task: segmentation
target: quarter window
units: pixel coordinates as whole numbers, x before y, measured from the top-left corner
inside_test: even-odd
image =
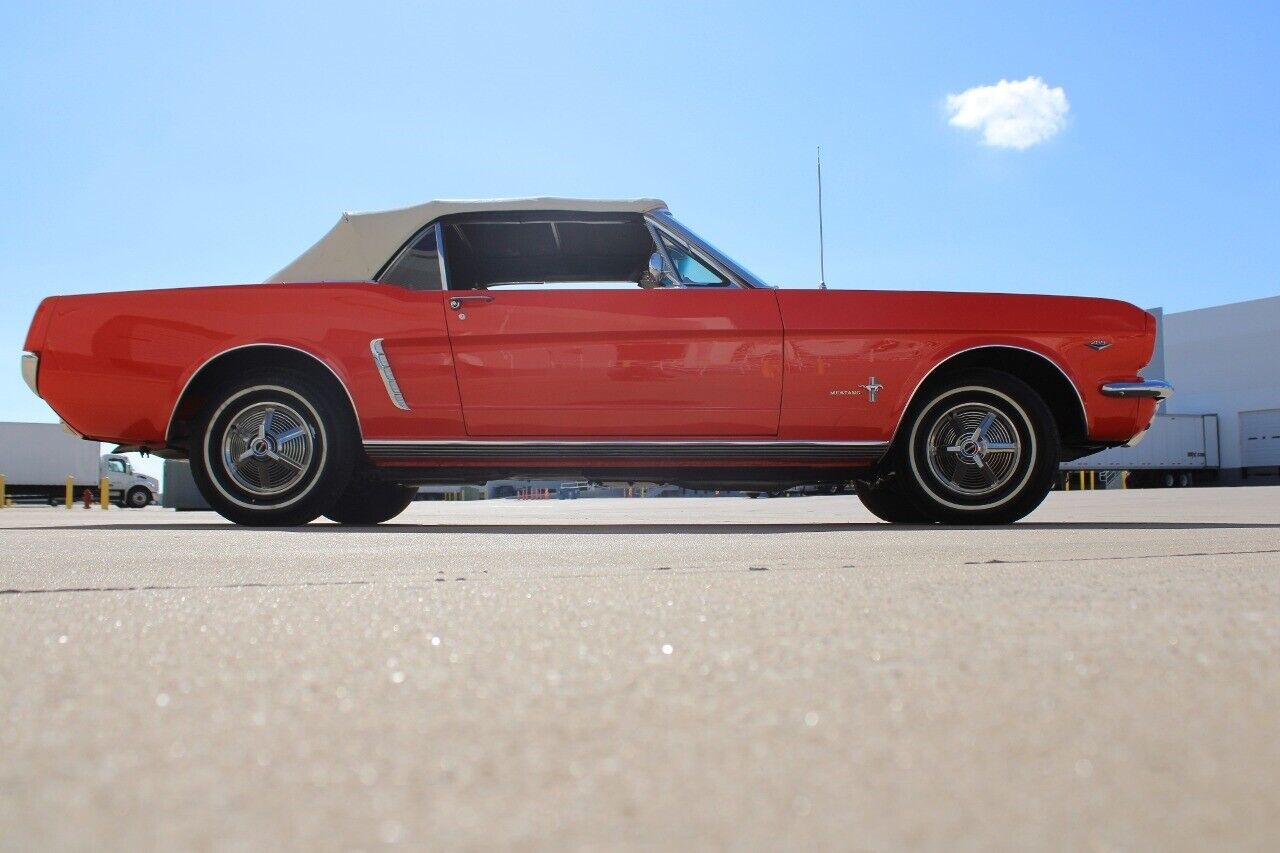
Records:
[[[380,282],[399,286],[414,290],[430,291],[443,289],[442,284],[437,239],[437,226],[432,225],[424,229],[379,278]]]

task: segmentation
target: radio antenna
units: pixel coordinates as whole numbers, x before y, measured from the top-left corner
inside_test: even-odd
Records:
[[[817,146],[817,189],[818,211],[819,241],[820,280],[819,289],[828,289],[825,280],[825,266],[823,220],[822,185],[822,178],[820,146]]]

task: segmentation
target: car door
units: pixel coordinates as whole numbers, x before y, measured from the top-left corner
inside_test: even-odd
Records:
[[[443,229],[448,283],[445,312],[466,429],[469,435],[541,438],[568,437],[765,437],[777,435],[782,388],[782,322],[774,291],[744,287],[702,262],[680,244],[663,245],[667,287],[643,274],[658,246],[658,231],[637,215],[544,212],[505,220],[490,216],[452,222]]]
[[[777,434],[781,393],[782,328],[774,291],[744,288],[575,289],[549,285],[544,289],[448,293],[447,321],[467,431],[474,436],[574,437],[642,436],[772,436]]]

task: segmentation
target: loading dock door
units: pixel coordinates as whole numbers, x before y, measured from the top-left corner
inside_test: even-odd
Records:
[[[1266,410],[1239,412],[1241,447],[1241,467],[1261,467],[1280,466],[1280,408]]]

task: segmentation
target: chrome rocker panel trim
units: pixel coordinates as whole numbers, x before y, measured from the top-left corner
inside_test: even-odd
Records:
[[[888,442],[801,441],[788,440],[728,441],[597,441],[523,440],[519,441],[453,440],[424,440],[420,441],[370,440],[363,443],[366,454],[373,460],[429,459],[434,460],[510,459],[531,460],[608,459],[699,460],[805,461],[863,463],[878,460],[888,449]]]
[[[1174,395],[1174,389],[1171,384],[1163,380],[1146,380],[1138,382],[1115,382],[1103,384],[1100,389],[1101,393],[1106,396],[1120,398],[1150,398],[1158,400],[1164,400]]]

